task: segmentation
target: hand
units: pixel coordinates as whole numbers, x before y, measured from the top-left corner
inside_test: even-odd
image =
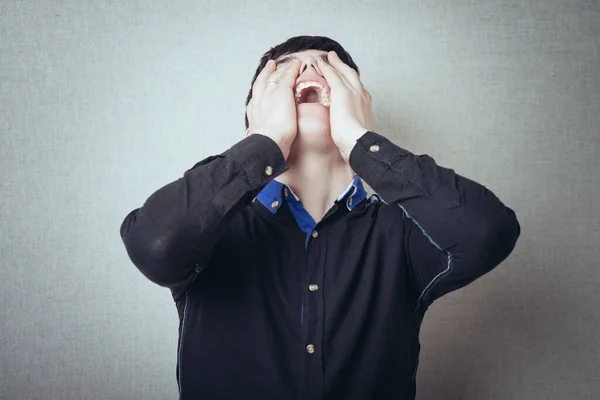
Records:
[[[334,51],[329,51],[328,56],[329,64],[318,58],[317,63],[331,90],[330,96],[330,123],[332,139],[339,149],[344,161],[349,162],[350,153],[356,142],[365,132],[374,130],[371,106],[371,96],[361,83],[358,73],[340,59]]]
[[[246,110],[249,123],[249,127],[246,131],[246,135],[256,133],[262,134],[271,138],[280,146],[286,160],[289,155],[291,145],[297,133],[297,127],[296,104],[293,90],[298,75],[301,62],[300,60],[292,60],[287,66],[276,71],[276,62],[270,59],[257,77],[252,89],[252,96]],[[278,79],[279,83],[269,83],[269,79]]]

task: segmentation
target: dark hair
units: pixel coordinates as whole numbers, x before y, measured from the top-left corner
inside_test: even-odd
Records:
[[[337,42],[327,37],[319,36],[297,36],[291,38],[267,51],[262,57],[253,77],[245,105],[247,106],[252,96],[252,87],[257,77],[270,59],[275,60],[281,56],[306,50],[335,51],[343,62],[354,69],[359,73],[359,69],[348,52]],[[247,115],[245,113],[245,125],[247,129],[249,126]]]

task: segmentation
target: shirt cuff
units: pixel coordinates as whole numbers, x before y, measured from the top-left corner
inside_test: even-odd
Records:
[[[250,186],[255,187],[259,187],[266,184],[275,177],[290,169],[279,146],[279,145],[269,137],[261,134],[252,134],[239,141],[222,154],[226,157],[232,159],[245,176]]]
[[[350,155],[349,160],[351,168],[373,188],[376,192],[380,192],[382,178],[391,168],[403,160],[414,155],[413,153],[401,148],[393,143],[387,138],[372,131],[367,131],[364,135],[359,138]],[[402,173],[407,172],[405,168],[410,168],[410,163],[406,163],[398,168],[398,172]]]
[[[423,197],[432,199],[447,208],[453,207],[459,204],[458,192],[454,184],[455,176],[454,171],[436,165],[434,160],[426,154],[418,156],[403,148],[393,143],[388,139],[372,131],[368,131],[358,139],[350,155],[349,162],[353,170],[372,187],[386,203],[398,203],[409,198]]]

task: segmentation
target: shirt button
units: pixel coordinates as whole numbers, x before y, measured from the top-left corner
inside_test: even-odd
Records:
[[[310,344],[306,346],[306,349],[307,353],[311,354],[315,352],[315,346],[312,344]]]
[[[318,290],[318,285],[314,284],[310,284],[309,286],[309,290],[313,292]]]
[[[284,188],[284,193],[285,197],[288,197],[289,196],[289,192],[288,192],[287,188]]]
[[[379,146],[377,145],[372,145],[369,150],[372,152],[376,152],[379,151]]]
[[[313,231],[311,235],[313,238],[317,238],[319,235],[317,231],[315,231],[317,230]]]
[[[351,196],[348,200],[348,205],[350,205],[351,206],[353,202],[353,198]]]
[[[265,169],[265,171],[266,175],[271,176],[273,172],[273,170],[271,166],[267,166]]]
[[[276,199],[271,205],[272,208],[276,208],[279,204],[279,203]]]

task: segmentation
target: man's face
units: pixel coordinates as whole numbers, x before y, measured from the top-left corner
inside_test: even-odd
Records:
[[[296,107],[297,111],[298,127],[298,133],[306,135],[321,135],[330,132],[329,117],[329,87],[324,77],[317,64],[316,59],[319,58],[327,62],[327,52],[319,50],[306,50],[304,51],[285,55],[280,57],[275,61],[278,69],[283,67],[293,59],[297,58],[302,61],[295,87],[294,86],[297,102]]]

